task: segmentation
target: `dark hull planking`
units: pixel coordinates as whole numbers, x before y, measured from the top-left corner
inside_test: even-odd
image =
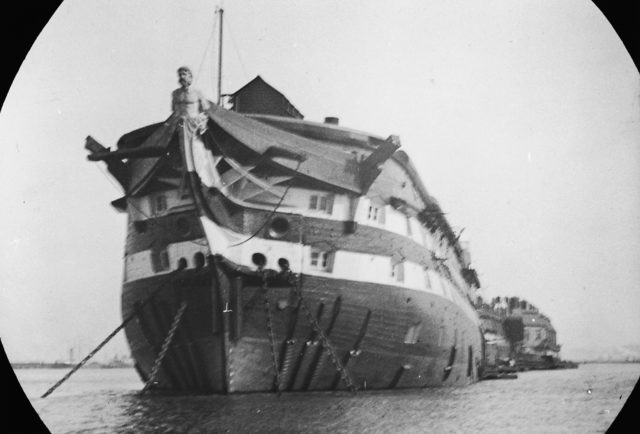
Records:
[[[389,286],[303,275],[302,290],[303,308],[292,286],[282,285],[283,281],[268,281],[267,289],[280,382],[276,385],[271,339],[267,329],[265,290],[255,275],[237,273],[218,260],[210,260],[203,268],[137,280],[124,284],[122,298],[123,316],[128,315],[161,284],[167,285],[151,302],[140,310],[137,320],[129,324],[125,330],[138,371],[143,381],[147,380],[180,303],[186,301],[188,306],[158,374],[156,388],[187,393],[221,393],[318,390],[345,390],[347,386],[332,361],[329,349],[323,347],[320,337],[304,313],[306,307],[327,336],[333,351],[349,373],[357,390],[463,385],[476,381],[481,348],[479,332],[473,321],[453,303],[430,293]]]

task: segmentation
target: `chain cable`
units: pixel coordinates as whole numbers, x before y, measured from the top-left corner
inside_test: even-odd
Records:
[[[129,315],[125,318],[119,326],[115,329],[96,347],[75,366],[62,378],[47,390],[40,398],[45,398],[49,395],[70,377],[74,373],[79,369],[99,351],[103,347],[121,330],[133,319],[138,316],[142,308],[147,304],[164,288],[168,287],[167,285],[179,270],[179,269],[168,274],[166,279],[160,284],[152,294],[148,297]]]
[[[176,331],[183,315],[187,307],[187,302],[183,300],[173,320],[172,324],[159,353],[154,363],[150,377],[141,392],[144,393],[151,385],[155,383],[159,370],[174,337]]]
[[[278,360],[278,355],[276,349],[276,340],[275,333],[273,329],[273,325],[267,281],[267,275],[265,271],[262,271],[262,287],[264,298],[264,302],[266,317],[266,324],[267,332],[269,336],[273,367],[275,375],[275,384],[277,392],[281,393],[281,381]]]
[[[356,388],[349,372],[339,359],[333,346],[313,315],[306,304],[305,300],[303,299],[300,287],[300,275],[292,275],[290,279],[301,306],[309,322],[319,337],[323,347],[327,349],[331,360],[346,385],[351,392],[356,392]]]

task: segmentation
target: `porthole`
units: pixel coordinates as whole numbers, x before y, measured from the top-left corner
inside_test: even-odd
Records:
[[[290,267],[289,261],[285,258],[280,258],[278,261],[278,265],[283,273],[289,271]]]
[[[265,256],[264,254],[255,252],[252,256],[252,261],[257,267],[261,268],[265,266],[267,261]]]
[[[203,253],[199,252],[198,252],[194,254],[194,267],[198,269],[203,267],[205,263],[205,258]]]
[[[270,237],[275,238],[281,238],[287,234],[290,228],[290,225],[287,219],[283,217],[277,217],[272,219],[270,223],[268,232]]]
[[[178,259],[177,268],[180,270],[182,270],[188,267],[187,260],[183,257],[182,257]]]

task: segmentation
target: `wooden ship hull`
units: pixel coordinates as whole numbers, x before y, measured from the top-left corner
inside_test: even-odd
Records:
[[[476,275],[435,199],[430,197],[395,136],[385,139],[330,124],[308,122],[296,117],[245,114],[215,106],[206,111],[206,123],[173,114],[166,121],[125,134],[113,152],[89,137],[86,145],[91,161],[103,161],[125,191],[125,196],[111,203],[128,217],[122,297],[122,317],[136,316],[124,329],[139,376],[153,389],[187,393],[216,393],[383,389],[462,385],[476,381],[482,358],[482,340],[478,317],[470,301],[479,285]]]
[[[526,300],[515,297],[495,297],[487,304],[479,297],[476,302],[476,309],[479,315],[484,336],[484,372],[496,371],[501,372],[511,372],[538,369],[543,370],[570,367],[577,367],[574,363],[561,360],[559,354],[561,346],[557,342],[557,335],[549,317],[539,311],[537,307]]]
[[[438,296],[382,285],[374,285],[344,280],[332,280],[303,275],[302,306],[294,287],[269,281],[268,292],[272,337],[268,330],[265,297],[260,278],[252,279],[246,276],[224,273],[225,266],[215,260],[200,270],[185,271],[180,281],[172,283],[172,288],[142,310],[137,321],[125,329],[137,369],[143,381],[147,381],[181,301],[187,301],[188,307],[157,378],[156,388],[189,393],[217,393],[326,390],[416,388],[434,386],[466,385],[477,380],[480,342],[474,334],[477,330],[461,310]],[[162,283],[160,279],[152,278],[125,286],[123,294],[123,313],[129,313]],[[407,329],[420,322],[425,330],[416,344],[405,344]],[[307,315],[312,315],[327,340],[323,341]],[[351,380],[347,382],[332,357],[337,357]],[[454,345],[456,329],[460,342]],[[273,361],[274,348],[277,355],[277,366]],[[278,371],[277,380],[274,365]]]

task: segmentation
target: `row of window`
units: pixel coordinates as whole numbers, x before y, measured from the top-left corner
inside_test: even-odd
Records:
[[[320,194],[312,194],[309,198],[309,209],[311,210],[324,212],[332,215],[335,195],[330,194],[324,195]],[[367,220],[381,225],[385,224],[385,207],[372,203],[368,206],[367,215]],[[153,195],[152,204],[152,213],[157,214],[162,213],[168,209],[167,198],[164,194]],[[411,218],[406,215],[406,235],[412,237],[414,232],[412,228]],[[422,244],[426,246],[428,244],[426,240],[426,234],[423,234]],[[442,248],[442,240],[440,245]]]
[[[310,268],[321,271],[332,272],[335,255],[335,252],[325,251],[314,248],[310,252]],[[153,272],[157,273],[169,270],[171,267],[169,255],[166,248],[161,250],[152,250],[151,255],[151,263]],[[391,258],[390,267],[390,277],[397,282],[401,283],[405,281],[405,265],[404,261]],[[433,286],[437,286],[439,291],[446,293],[451,290],[445,288],[446,284],[440,281],[434,282],[437,277],[431,275],[426,269],[424,282],[427,289],[432,289]],[[193,258],[193,266],[198,268],[204,265],[204,255],[200,252],[196,252]],[[179,265],[185,269],[188,265],[186,258],[180,258]]]
[[[448,249],[445,241],[442,239],[436,244],[435,240],[430,239],[431,236],[426,229],[421,230],[421,225],[415,221],[413,223],[411,217],[403,214],[404,218],[404,235],[412,238],[424,246],[430,249],[436,248],[440,250],[439,255],[448,256]],[[366,217],[368,221],[381,225],[385,225],[386,219],[385,207],[371,203],[368,208]],[[398,231],[401,231],[400,222],[396,220],[396,224]]]
[[[335,252],[324,251],[317,249],[311,249],[310,256],[310,267],[314,269],[327,272],[331,272],[333,267],[333,261],[335,256]],[[397,282],[401,283],[405,281],[405,261],[392,258],[390,264],[390,277]],[[441,292],[446,293],[452,291],[448,288],[444,288],[447,284],[441,281],[433,282],[436,277],[431,277],[426,269],[424,272],[424,280],[426,288],[430,290],[436,285]]]
[[[151,263],[153,272],[156,273],[166,271],[171,269],[170,258],[167,249],[160,250],[151,250]],[[192,262],[192,267],[199,268],[205,265],[205,255],[201,252],[197,252],[193,255]],[[177,263],[178,268],[186,268],[190,265],[185,257],[180,257]]]
[[[325,195],[311,194],[309,201],[309,210],[322,211],[328,214],[332,214],[333,209],[334,195]],[[385,225],[385,206],[372,203],[368,206],[366,219],[371,222],[374,222],[381,225]],[[410,217],[406,215],[406,236],[413,236],[413,231]]]
[[[331,272],[332,267],[332,255],[330,252],[313,249],[311,250],[310,265],[314,269]],[[334,196],[314,194],[310,196],[309,209],[326,212],[331,215],[333,208]],[[368,206],[367,215],[369,221],[385,224],[385,207],[372,203]],[[155,252],[152,257],[153,267],[156,272],[165,270],[169,268],[169,259],[166,251]],[[390,273],[392,278],[399,282],[404,282],[405,278],[404,274],[404,265],[402,261],[392,261]],[[165,195],[155,195],[153,201],[153,211],[157,213],[164,212],[167,208],[167,199]],[[412,235],[411,219],[407,215],[406,220],[406,231],[408,236]],[[427,286],[430,286],[427,278]]]

